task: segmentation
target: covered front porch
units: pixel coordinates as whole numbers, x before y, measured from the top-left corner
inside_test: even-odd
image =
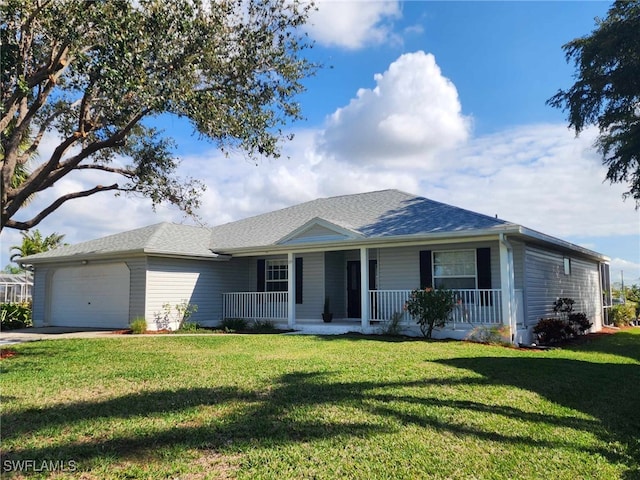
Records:
[[[329,323],[324,323],[319,314],[317,318],[300,317],[289,313],[289,292],[232,292],[223,294],[223,318],[241,318],[247,320],[268,320],[278,326],[298,330],[309,333],[330,333],[337,334],[350,332],[375,333],[383,330],[386,322],[390,321],[395,316],[399,316],[401,328],[410,330],[417,325],[404,308],[412,290],[368,290],[366,307],[360,310],[368,312],[368,317],[353,318],[348,316],[335,318]],[[500,326],[504,323],[502,291],[498,289],[454,289],[456,303],[447,325],[447,329],[458,330],[470,329],[479,326]]]
[[[505,325],[516,331],[516,318],[522,316],[520,295],[514,288],[511,252],[497,237],[479,242],[444,242],[426,245],[418,243],[399,246],[395,245],[325,251],[291,251],[280,254],[249,258],[249,284],[257,285],[255,289],[228,291],[222,294],[222,318],[239,318],[249,320],[268,320],[281,327],[313,333],[342,333],[349,332],[372,333],[383,332],[387,323],[396,318],[404,334],[419,334],[418,326],[405,310],[405,305],[414,289],[420,287],[442,288],[455,292],[455,306],[446,327],[447,331],[467,331],[479,326],[491,327]],[[329,323],[323,323],[324,304],[328,301],[334,319]]]

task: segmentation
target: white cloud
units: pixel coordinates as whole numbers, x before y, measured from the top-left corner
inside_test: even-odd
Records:
[[[180,175],[200,178],[209,187],[202,197],[201,217],[207,225],[217,225],[320,197],[395,188],[479,212],[500,217],[561,238],[580,237],[581,242],[591,243],[608,236],[637,236],[640,220],[632,202],[622,202],[623,185],[603,183],[605,172],[598,155],[592,147],[596,132],[588,129],[578,139],[563,125],[526,125],[486,136],[468,139],[468,120],[462,116],[455,86],[442,76],[432,56],[420,52],[400,57],[384,74],[376,76],[377,87],[372,90],[361,90],[351,103],[336,111],[324,130],[297,131],[295,141],[286,145],[281,159],[261,162],[256,165],[239,155],[228,158],[212,149],[184,157]],[[185,222],[184,216],[174,208],[161,206],[153,213],[148,199],[117,197],[106,193],[67,203],[37,227],[45,234],[55,232],[66,234],[66,241],[74,243],[163,221]],[[46,204],[62,193],[95,185],[95,172],[66,180],[39,194],[38,202]],[[589,246],[612,257],[612,271],[629,270],[629,278],[640,277],[639,259],[626,252],[609,251],[594,243]],[[19,232],[6,230],[2,232],[2,267],[8,263],[9,246],[21,244]]]
[[[424,181],[424,193],[463,207],[489,214],[497,214],[502,218],[560,237],[581,236],[589,237],[638,234],[639,217],[632,202],[622,202],[625,185],[602,183],[606,172],[597,153],[592,147],[596,132],[590,129],[577,138],[562,125],[529,125],[472,140],[465,147],[454,152],[448,152],[442,169]]]
[[[335,111],[328,119],[328,123],[319,140],[322,151],[339,159],[358,164],[372,164],[420,167],[426,169],[437,167],[435,155],[443,150],[454,147],[467,139],[471,121],[462,115],[457,91],[453,83],[442,75],[433,55],[420,52],[403,55],[390,65],[386,72],[375,75],[376,87],[372,89],[360,89],[348,105]]]
[[[638,235],[639,217],[631,202],[622,203],[623,186],[603,183],[604,169],[592,147],[593,131],[577,139],[562,125],[530,125],[492,135],[469,140],[465,146],[442,155],[439,167],[429,171],[383,164],[346,162],[316,150],[314,140],[319,132],[310,130],[298,132],[294,141],[286,146],[284,156],[278,160],[260,162],[257,166],[241,158],[227,158],[214,149],[184,158],[182,175],[197,174],[209,187],[202,197],[201,218],[212,226],[321,197],[392,188],[414,193],[475,211],[500,217],[561,238],[581,237],[583,242],[607,236]],[[119,197],[106,193],[67,203],[37,227],[45,234],[56,232],[66,234],[66,241],[74,243],[163,221],[194,223],[174,208],[162,206],[154,213],[148,199]],[[612,272],[622,269],[632,278],[640,276],[637,258],[589,245],[614,258]],[[91,186],[76,179],[63,181],[40,195],[44,204],[70,188]],[[8,263],[9,246],[21,244],[19,233],[9,229],[2,232],[2,267]]]
[[[392,42],[396,43],[400,41],[393,33],[393,21],[401,17],[399,1],[352,1],[316,0],[315,4],[316,10],[311,12],[308,23],[306,27],[311,37],[321,45],[332,47],[339,47],[354,50],[362,48],[368,45],[374,45]]]
[[[621,282],[624,276],[625,285],[640,284],[640,263],[620,258],[612,258],[610,265],[610,276],[612,282]]]

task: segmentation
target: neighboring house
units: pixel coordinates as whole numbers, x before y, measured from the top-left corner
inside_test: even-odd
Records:
[[[32,294],[33,281],[31,273],[27,271],[18,274],[0,273],[0,303],[12,303],[27,302],[31,300]]]
[[[510,326],[514,342],[531,341],[531,328],[542,317],[549,316],[555,299],[568,296],[576,301],[575,310],[586,313],[597,331],[603,326],[603,291],[608,290],[608,258],[595,252],[512,223],[395,190],[374,192],[320,199],[209,229],[163,223],[41,253],[23,259],[35,269],[34,324],[115,328],[126,327],[135,317],[144,317],[152,329],[168,304],[173,306],[185,302],[199,306],[191,320],[206,325],[218,325],[223,318],[269,319],[283,326],[306,331],[333,333],[349,331],[374,332],[395,313],[403,315],[404,330],[411,335],[420,331],[402,308],[411,290],[420,287],[457,289],[459,302],[448,325],[433,336],[463,338],[476,326]],[[335,321],[325,325],[321,318],[325,298],[329,298]]]

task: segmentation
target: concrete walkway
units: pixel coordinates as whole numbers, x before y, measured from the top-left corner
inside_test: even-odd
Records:
[[[25,342],[44,340],[78,338],[92,338],[108,336],[115,337],[112,330],[96,329],[83,328],[79,329],[67,327],[42,327],[40,328],[28,328],[4,331],[0,332],[0,346],[9,345]]]

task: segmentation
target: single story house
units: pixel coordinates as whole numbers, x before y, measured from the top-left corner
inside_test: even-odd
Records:
[[[395,314],[401,316],[405,333],[418,334],[417,326],[403,308],[411,290],[426,287],[455,289],[458,301],[448,325],[433,336],[463,338],[476,326],[509,326],[514,342],[530,342],[532,328],[540,318],[551,316],[554,301],[561,296],[575,299],[575,310],[586,313],[596,331],[603,327],[603,293],[609,289],[609,259],[603,255],[516,224],[395,190],[373,192],[319,199],[212,228],[162,223],[34,255],[23,260],[34,268],[34,325],[124,328],[135,318],[144,317],[150,328],[159,328],[174,305],[198,305],[191,321],[213,326],[225,318],[268,319],[281,326],[315,333],[374,332]],[[334,322],[324,324],[321,316],[326,298],[330,302]],[[171,317],[169,328],[176,328],[175,318]]]

